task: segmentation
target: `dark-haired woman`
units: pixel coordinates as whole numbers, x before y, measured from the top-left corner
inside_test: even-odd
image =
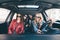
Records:
[[[24,33],[24,26],[23,19],[21,14],[17,14],[17,15],[16,19],[12,20],[12,22],[11,22],[9,27],[8,28],[8,34],[20,34]]]

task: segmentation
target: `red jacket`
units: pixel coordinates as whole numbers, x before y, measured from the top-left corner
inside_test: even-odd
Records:
[[[18,23],[18,26],[16,20],[15,19],[13,20],[12,21],[9,27],[8,28],[8,34],[13,34],[14,30],[16,30],[16,34],[22,34],[24,31],[24,24],[22,23]],[[16,26],[17,24],[17,28]],[[15,27],[16,27],[16,28],[15,29]]]

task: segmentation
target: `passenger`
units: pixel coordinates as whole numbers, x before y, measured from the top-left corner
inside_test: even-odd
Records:
[[[32,15],[25,15],[24,18],[24,23],[25,29],[25,33],[31,33],[31,25],[32,19]]]
[[[24,33],[24,27],[23,18],[21,14],[17,14],[17,15],[16,19],[12,20],[12,22],[11,22],[9,27],[8,28],[8,34],[20,34]]]
[[[32,23],[33,19],[32,15],[29,14],[28,22],[29,24],[29,32],[32,33],[33,32],[32,27]]]
[[[24,25],[25,33],[28,33],[29,29],[28,19],[28,15],[24,15]]]
[[[32,15],[29,15],[29,23],[31,26],[32,20]]]
[[[28,26],[28,18],[27,17],[29,16],[25,15],[24,16],[24,23],[27,28]]]

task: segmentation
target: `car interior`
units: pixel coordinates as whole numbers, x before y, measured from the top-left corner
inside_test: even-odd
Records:
[[[54,21],[52,26],[53,28],[58,28],[60,30],[60,14],[59,14],[60,13],[60,1],[59,0],[52,0],[50,1],[50,0],[4,0],[4,1],[0,0],[1,2],[0,2],[0,12],[1,12],[0,14],[2,14],[0,15],[1,17],[0,17],[0,34],[8,34],[8,27],[9,27],[9,25],[10,25],[11,21],[15,18],[16,18],[16,14],[19,13],[24,15],[32,15],[32,16],[35,15],[35,13],[41,13],[43,16],[45,22],[50,22],[47,20],[48,17],[53,18],[53,21]],[[47,40],[50,40],[51,37],[51,40],[54,40],[54,38],[52,36],[54,36],[53,34],[49,33],[48,34],[44,34],[43,36],[41,35],[41,36],[39,36],[39,34],[38,35],[35,34],[34,36],[33,34],[31,35],[31,33],[29,35],[27,35],[28,38],[27,40],[29,39],[29,40],[32,40],[33,37],[35,38],[33,40],[37,40],[37,39],[40,40],[40,37],[41,37],[42,40],[46,40],[47,39]],[[21,39],[24,40],[26,37],[24,37],[24,35],[26,36],[26,34],[21,35],[20,37],[19,35],[16,36],[15,34],[14,37],[12,37],[14,40],[18,40],[18,38],[16,38],[16,37],[19,36],[20,38],[19,39]],[[12,35],[10,36],[3,35],[5,36],[8,37],[5,39],[5,37],[3,39],[4,40],[4,39],[6,40],[11,40],[11,37]],[[43,37],[44,35],[52,35],[52,36],[46,36],[46,37]],[[58,39],[59,40],[60,39],[55,37],[55,39]],[[60,32],[57,33],[55,34],[60,34]],[[31,39],[28,36],[30,35],[30,37],[32,37]],[[13,38],[15,37],[16,39]],[[48,37],[50,37],[49,39]],[[7,12],[5,13],[5,12]],[[6,10],[6,11],[5,10]],[[5,11],[5,12],[4,11]],[[33,36],[32,35],[33,35]],[[10,38],[9,37],[10,37]],[[42,38],[43,37],[43,38]],[[8,38],[8,39],[7,39]],[[24,39],[23,38],[24,38]],[[43,39],[44,38],[44,39]]]

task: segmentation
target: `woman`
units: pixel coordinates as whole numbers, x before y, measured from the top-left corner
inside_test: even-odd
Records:
[[[41,27],[41,26],[43,22],[43,18],[41,14],[40,13],[36,13],[38,14],[35,14],[34,19],[32,23],[34,32],[37,33],[41,33],[41,29],[40,31]],[[39,23],[39,27],[38,25]]]
[[[53,23],[51,18],[46,19],[49,21],[45,22],[43,19],[43,17],[41,13],[37,13],[34,17],[34,19],[32,23],[34,32],[40,34],[44,33],[45,35],[45,33],[50,34],[56,34],[60,33],[60,30],[57,28],[53,28],[52,25]]]
[[[17,14],[16,19],[12,20],[12,22],[11,22],[9,27],[8,28],[8,34],[20,34],[24,33],[24,26],[23,19],[21,14]]]
[[[47,32],[46,28],[47,28],[46,24],[47,25],[45,21],[44,22],[43,17],[41,13],[37,13],[36,15],[35,13],[34,20],[33,19],[32,24],[34,32],[39,34]]]

